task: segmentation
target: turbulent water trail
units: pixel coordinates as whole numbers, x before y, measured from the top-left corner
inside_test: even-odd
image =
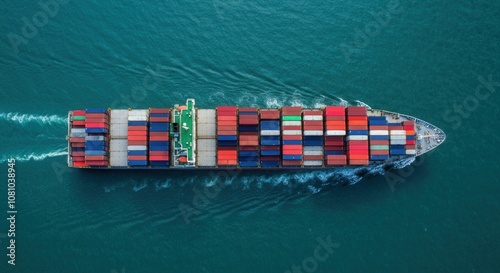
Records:
[[[0,113],[0,119],[10,122],[14,122],[23,125],[29,124],[30,123],[47,124],[51,125],[56,124],[67,124],[67,118],[56,115],[35,115],[31,114],[13,113]]]
[[[21,154],[9,156],[10,155],[5,155],[0,159],[0,163],[2,163],[6,162],[9,158],[13,158],[17,161],[23,162],[32,160],[35,161],[39,161],[43,160],[47,158],[56,157],[66,155],[68,154],[67,149],[68,148],[64,147],[47,153],[39,153]]]

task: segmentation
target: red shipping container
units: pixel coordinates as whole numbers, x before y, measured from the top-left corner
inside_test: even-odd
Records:
[[[416,145],[405,145],[405,149],[408,150],[412,150],[416,149]]]
[[[351,140],[347,142],[349,143],[347,144],[352,145],[368,145],[368,140]]]
[[[91,166],[108,166],[108,161],[85,161],[86,165]]]
[[[302,145],[283,145],[283,150],[302,150]]]
[[[370,151],[370,154],[373,155],[389,155],[389,150],[374,150]]]
[[[217,125],[222,126],[235,126],[237,125],[237,121],[235,120],[222,120],[217,122]]]
[[[83,143],[85,142],[85,138],[78,138],[72,137],[74,138],[70,138],[70,143],[80,142],[80,143],[84,142]]]
[[[147,136],[140,136],[128,135],[127,139],[130,141],[132,140],[143,141],[147,141],[148,137],[147,139]]]
[[[325,144],[326,146],[335,145],[343,146],[344,145],[344,141],[342,140],[338,141],[340,140],[331,140],[325,139]]]
[[[369,156],[367,155],[348,155],[349,160],[368,160]]]
[[[149,140],[152,141],[169,141],[169,138],[168,137],[160,136],[149,136]]]
[[[85,128],[106,128],[108,127],[106,123],[87,123],[87,121],[85,124]]]
[[[148,141],[146,140],[128,140],[128,145],[148,145]]]
[[[157,122],[170,122],[170,118],[168,117],[150,117],[150,122],[154,123]]]
[[[80,161],[76,161],[78,162],[73,162],[73,166],[76,167],[83,167],[87,166],[85,162],[83,161],[84,162]]]
[[[406,140],[406,145],[415,145],[416,143],[416,141],[414,140]]]
[[[261,157],[262,161],[279,161],[280,159],[280,157],[278,156],[263,156]]]
[[[369,153],[367,149],[362,149],[364,150],[350,150],[348,151],[348,155],[352,156],[353,155],[368,155]]]
[[[150,155],[149,157],[149,161],[169,161],[169,156],[167,155]]]
[[[325,146],[324,149],[326,151],[344,151],[345,149],[345,147],[341,146]]]
[[[167,156],[169,155],[169,151],[149,151],[149,155],[152,156]]]
[[[345,155],[328,155],[326,156],[328,160],[346,160],[347,158],[347,156]]]
[[[223,116],[219,115],[218,114],[217,119],[218,122],[223,121],[235,121],[237,120],[237,116],[235,115],[227,116]]]
[[[351,165],[369,165],[369,161],[367,160],[350,160],[349,163]]]
[[[403,126],[388,126],[389,128],[389,130],[403,130]]]
[[[85,152],[83,151],[73,151],[71,154],[71,156],[75,157],[76,156],[85,156]]]
[[[132,131],[146,131],[148,130],[147,126],[128,126],[128,130],[129,132]]]
[[[217,109],[219,111],[236,111],[237,109],[237,107],[235,106],[218,106]]]
[[[348,128],[348,130],[368,130],[368,127],[365,125],[359,126],[361,125],[349,125]]]
[[[415,135],[415,131],[411,130],[407,130],[406,133],[406,135]]]
[[[339,121],[326,121],[325,124],[327,126],[345,126],[346,124],[346,122],[344,121],[337,120]]]
[[[260,112],[260,118],[262,119],[273,120],[280,119],[280,114],[278,110],[276,109],[261,109]]]
[[[236,130],[236,126],[226,126],[220,125],[218,126],[217,127],[217,131],[227,131]]]
[[[85,155],[85,160],[88,161],[107,161],[108,159],[108,157],[107,156],[91,155],[92,156],[87,155],[86,157]]]
[[[372,130],[388,130],[388,126],[369,126],[369,129]]]
[[[254,141],[250,140],[240,140],[239,143],[240,146],[257,146],[259,145],[257,140]]]
[[[237,158],[237,156],[235,155],[230,155],[218,154],[218,157],[217,155],[218,160],[236,160]]]
[[[147,136],[148,134],[148,132],[146,131],[129,131],[128,134],[128,136]]]
[[[222,131],[218,131],[217,134],[219,136],[228,135],[232,136],[236,136],[237,135],[237,131],[236,130],[228,131],[230,130],[226,130]]]
[[[366,116],[349,116],[348,119],[348,121],[368,121],[368,117]]]
[[[222,166],[236,166],[237,164],[237,160],[223,160],[219,159],[218,161],[217,159],[217,165]]]
[[[86,113],[86,118],[104,118],[110,116],[106,113],[107,114],[102,113]]]
[[[299,166],[299,168],[302,164],[302,161],[298,160],[283,160],[282,162],[282,166]]]
[[[76,116],[85,116],[86,112],[85,110],[73,110],[73,115]]]
[[[323,129],[323,126],[309,126],[305,125],[303,130],[306,131],[323,131],[324,127]]]
[[[88,123],[104,123],[108,124],[109,122],[109,118],[86,118],[85,122]]]
[[[294,126],[289,125],[285,126],[282,126],[282,130],[284,131],[285,130],[302,130],[302,126]]]
[[[254,107],[241,107],[238,109],[240,113],[243,112],[258,112],[258,108]]]
[[[370,145],[389,145],[389,141],[387,140],[371,140],[370,143]]]
[[[324,109],[324,113],[327,115],[345,115],[345,107],[343,106],[326,106]]]
[[[83,142],[73,142],[75,143],[71,143],[71,147],[75,148],[79,147],[80,148],[85,147],[85,143]]]
[[[368,125],[367,121],[354,121],[348,120],[348,125],[350,126],[355,125],[353,126],[359,125],[366,126]]]
[[[240,118],[239,123],[241,125],[257,125],[258,123],[258,119],[256,118],[254,119],[245,119],[241,120]]]
[[[303,125],[312,126],[323,126],[323,121],[319,120],[318,121],[314,120],[304,120],[303,123]]]
[[[403,121],[403,124],[404,126],[409,125],[414,126],[414,121]]]
[[[72,158],[73,162],[78,161],[85,161],[85,156],[72,156]]]
[[[344,121],[344,123],[346,119],[345,116],[328,116],[324,117],[324,120],[329,121]]]
[[[285,155],[301,155],[302,153],[302,149],[298,150],[294,150],[286,149],[282,151],[282,154]]]
[[[83,120],[79,120],[77,121],[72,121],[73,128],[74,127],[78,127],[83,126],[85,125],[85,121]]]
[[[166,114],[170,113],[170,109],[168,108],[150,108],[150,113],[161,114]]]
[[[281,147],[277,145],[275,146],[260,146],[260,149],[263,150],[280,150],[281,148]]]

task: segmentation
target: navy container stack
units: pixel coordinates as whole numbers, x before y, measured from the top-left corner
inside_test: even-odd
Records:
[[[169,167],[170,165],[169,155],[170,147],[169,137],[170,125],[170,109],[159,108],[153,109],[150,109],[149,132],[149,162],[150,166],[155,167]]]
[[[258,108],[250,108],[239,108],[238,115],[239,147],[238,145],[239,157],[239,167],[258,167],[259,163],[259,146],[258,135],[259,131]]]
[[[314,166],[318,167],[323,165],[323,137],[324,133],[323,116],[323,110],[303,110],[303,140],[304,166]]]
[[[280,167],[281,147],[280,114],[279,110],[275,109],[260,109],[260,150],[261,148],[260,156],[260,166],[264,168],[269,167]]]
[[[385,116],[368,116],[369,130],[370,152],[370,161],[383,161],[389,159],[389,135],[388,124],[387,120]]]
[[[146,167],[148,164],[147,156],[148,158],[148,121],[149,111],[145,109],[143,110],[129,110],[128,119],[128,144],[127,148],[128,158],[128,165],[131,167]]]

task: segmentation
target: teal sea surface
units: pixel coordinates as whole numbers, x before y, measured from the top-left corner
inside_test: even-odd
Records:
[[[500,181],[499,177],[500,63],[500,1],[477,0],[271,1],[215,0],[115,1],[22,0],[5,2],[0,8],[0,219],[0,272],[344,272],[500,272]],[[130,108],[169,107],[195,97],[198,108],[213,108],[219,105],[258,106],[262,108],[298,105],[311,108],[329,105],[363,105],[408,114],[430,122],[447,132],[447,140],[439,148],[398,170],[347,171],[251,172],[192,172],[75,170],[67,168],[67,111],[93,107]],[[9,237],[8,204],[8,161],[9,157],[16,158],[15,237]],[[9,263],[10,243],[15,238],[15,266]]]

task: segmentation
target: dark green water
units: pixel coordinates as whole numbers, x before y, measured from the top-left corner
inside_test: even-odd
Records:
[[[500,189],[498,165],[498,135],[500,75],[500,3],[496,1],[369,1],[294,1],[191,0],[185,1],[82,1],[70,1],[53,6],[49,16],[36,1],[8,1],[0,9],[0,50],[0,130],[1,219],[7,218],[7,157],[16,157],[16,266],[7,265],[7,220],[0,221],[0,272],[285,272],[297,264],[302,272],[496,272],[500,271]],[[331,186],[341,180],[353,183],[359,180],[358,175],[321,172],[241,173],[222,179],[223,188],[213,193],[218,180],[209,173],[128,172],[72,171],[65,167],[66,111],[86,107],[140,108],[170,106],[190,97],[196,98],[198,107],[213,107],[223,104],[268,107],[296,104],[307,107],[362,102],[371,106],[409,114],[433,123],[447,132],[447,141],[435,151],[402,170],[368,177],[350,186]],[[319,240],[336,243],[331,254],[320,247]],[[195,214],[182,214],[179,207],[198,207]],[[207,190],[210,198],[201,200],[196,192]],[[453,112],[455,105],[463,105],[461,113]],[[24,21],[36,24],[30,29]]]

